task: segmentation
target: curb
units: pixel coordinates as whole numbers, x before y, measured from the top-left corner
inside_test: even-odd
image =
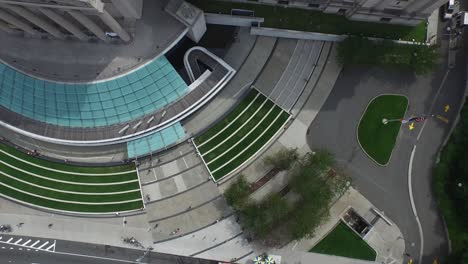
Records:
[[[356,139],[362,151],[376,164],[381,167],[384,167],[388,165],[392,157],[394,152],[393,151],[396,144],[396,142],[392,149],[390,156],[386,164],[381,164],[368,154],[362,146],[359,140],[359,126],[370,104],[377,98],[381,96],[389,95],[400,96],[405,97],[407,100],[407,105],[405,111],[405,115],[406,115],[409,105],[409,99],[406,95],[398,94],[385,93],[377,95],[370,100],[360,118],[356,128]],[[401,129],[401,125],[400,123],[400,128],[397,134],[396,139],[398,139],[400,135]]]

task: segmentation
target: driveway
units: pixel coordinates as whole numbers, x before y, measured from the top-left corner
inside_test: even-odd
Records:
[[[414,157],[412,183],[416,209],[419,215],[424,236],[423,263],[432,263],[434,257],[441,258],[447,254],[447,243],[443,226],[432,196],[431,187],[431,169],[435,161],[437,152],[454,119],[454,115],[459,108],[465,84],[466,70],[464,59],[460,59],[459,66],[448,73],[437,100],[433,103],[434,98],[438,91],[447,70],[445,61],[431,75],[417,76],[403,71],[366,67],[350,67],[344,68],[324,106],[308,130],[307,140],[310,147],[314,149],[321,148],[327,149],[335,155],[339,163],[348,174],[352,176],[354,186],[367,198],[397,224],[404,236],[407,251],[417,263],[421,246],[418,228],[411,206],[408,188],[408,166],[413,147],[416,143],[418,148]],[[408,96],[409,104],[406,116],[424,114],[434,105],[433,113],[444,115],[451,121],[447,124],[435,118],[429,120],[419,141],[417,137],[423,123],[416,124],[416,128],[410,132],[408,125],[403,125],[398,136],[397,142],[388,165],[384,167],[378,165],[368,158],[358,145],[356,131],[359,120],[364,112],[368,103],[376,96],[385,93],[402,94]],[[453,109],[446,114],[443,109],[446,104],[450,104]]]

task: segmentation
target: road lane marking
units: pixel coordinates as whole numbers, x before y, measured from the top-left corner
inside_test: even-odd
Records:
[[[22,245],[22,246],[26,246],[26,245],[33,240],[30,239],[23,244]]]
[[[414,145],[411,153],[408,170],[408,186],[410,199],[412,210],[416,220],[418,226],[420,238],[420,244],[421,242],[419,257],[419,262],[417,263],[421,264],[422,262],[423,253],[424,245],[424,240],[422,227],[420,221],[418,217],[416,208],[413,195],[412,186],[412,170],[414,157],[416,150],[416,145]]]
[[[40,246],[36,249],[41,249],[48,244],[50,243],[47,241],[45,242]]]
[[[51,244],[53,245],[51,245],[47,248],[44,250],[49,251],[56,245]]]
[[[22,240],[21,238],[17,240],[14,244],[17,244],[23,240],[23,238]]]
[[[449,73],[450,69],[448,69],[445,74],[439,87],[434,97],[429,110],[428,113],[431,114],[432,114],[433,110],[434,107],[438,97],[444,85]],[[421,129],[417,137],[417,140],[418,142],[426,125],[428,119],[425,119]]]
[[[30,246],[30,247],[34,247],[36,244],[40,243],[40,240],[37,240],[37,241]]]
[[[447,113],[450,109],[450,105],[447,104],[444,108],[444,111]]]
[[[135,262],[136,261],[131,261],[119,259],[112,258],[102,257],[87,255],[78,254],[62,252],[53,252],[56,254],[72,256],[88,258],[96,259],[107,260],[113,261],[126,263],[130,263],[134,264]]]
[[[446,123],[449,123],[449,120],[446,118],[442,116],[438,115],[437,114],[436,118]]]
[[[6,243],[10,243],[13,239],[14,238],[10,238],[7,242],[6,240]]]

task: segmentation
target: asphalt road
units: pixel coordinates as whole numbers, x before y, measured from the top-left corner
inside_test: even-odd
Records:
[[[133,249],[113,247],[104,245],[100,245],[61,240],[57,240],[56,243],[55,251],[36,250],[33,248],[22,247],[11,243],[0,243],[0,263],[5,264],[9,263],[28,264],[99,264],[135,263],[164,264],[210,264],[217,263],[216,261],[193,258],[189,257],[172,255],[153,252],[145,254],[144,250]]]
[[[405,239],[406,251],[417,263],[421,247],[419,230],[411,206],[408,185],[408,168],[412,149],[416,144],[412,173],[412,187],[415,205],[421,224],[424,236],[424,247],[422,263],[432,263],[435,258],[442,260],[447,253],[447,241],[444,227],[432,194],[432,170],[438,151],[450,128],[461,105],[466,79],[466,71],[465,50],[458,54],[456,67],[448,71],[446,60],[442,60],[441,65],[431,75],[417,76],[403,71],[365,67],[348,67],[343,70],[324,106],[310,127],[307,139],[311,149],[324,148],[334,153],[343,170],[352,176],[354,186],[377,207],[395,222],[400,229]],[[358,145],[356,131],[359,120],[370,100],[381,93],[405,94],[409,99],[409,106],[406,116],[428,114],[433,105],[432,113],[448,118],[448,124],[437,118],[429,119],[418,142],[417,137],[424,123],[416,123],[416,129],[410,131],[407,125],[403,125],[399,135],[389,164],[385,167],[377,165],[366,156]],[[447,104],[451,106],[449,112],[445,113],[444,108]]]

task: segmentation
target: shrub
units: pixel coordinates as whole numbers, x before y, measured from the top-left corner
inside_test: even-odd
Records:
[[[224,195],[228,204],[233,207],[236,211],[242,210],[248,203],[248,199],[250,192],[250,185],[247,181],[243,175],[240,175],[239,179],[234,183],[225,191]]]
[[[272,229],[284,220],[288,213],[290,209],[287,201],[283,197],[276,193],[273,193],[266,198],[261,202],[257,204],[253,203],[249,204],[242,212],[243,221],[244,221],[247,227],[252,233],[256,237],[261,239],[268,235]]]
[[[281,149],[275,153],[264,158],[264,165],[276,168],[280,170],[286,170],[292,167],[293,164],[298,160],[299,156],[299,154],[296,148],[292,149],[282,148],[284,149]]]
[[[438,62],[439,55],[436,46],[428,46],[424,44],[416,44],[412,45],[408,44],[398,44],[391,41],[372,41],[366,38],[356,37],[349,37],[338,45],[338,62],[344,65],[348,64],[379,65],[405,69],[413,71],[417,74],[425,74],[431,72]]]

